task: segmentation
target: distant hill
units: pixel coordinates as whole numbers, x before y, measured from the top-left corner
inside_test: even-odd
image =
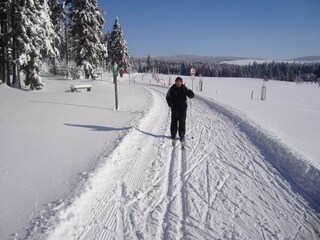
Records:
[[[320,56],[304,56],[306,57],[294,58],[296,59],[291,59],[291,61],[303,61],[301,62],[305,61],[318,62],[320,62]]]
[[[187,61],[198,62],[196,61],[203,62],[216,62],[214,63],[225,61],[240,60],[247,59],[246,57],[242,57],[224,56],[216,56],[218,57],[212,56],[208,56],[190,55],[175,55],[173,56],[163,56],[155,57],[155,58],[163,60],[182,61]]]
[[[248,59],[259,60],[263,60],[260,58],[238,57],[230,56],[216,56],[218,57],[212,56],[202,56],[196,55],[186,54],[184,55],[162,56],[149,56],[154,60],[170,61],[175,62],[182,62],[186,63],[193,62],[212,63],[219,63],[225,61],[229,61],[244,60]],[[146,60],[148,58],[145,56],[143,57],[134,57],[134,59]]]

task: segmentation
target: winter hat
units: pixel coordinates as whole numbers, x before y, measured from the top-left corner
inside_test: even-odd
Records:
[[[175,82],[179,82],[179,81],[183,83],[183,79],[181,77],[177,77],[175,80]]]

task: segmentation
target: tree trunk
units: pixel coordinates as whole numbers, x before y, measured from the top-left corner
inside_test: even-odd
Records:
[[[7,49],[9,48],[6,48],[6,60],[5,58],[6,62],[6,74],[7,74],[6,78],[6,82],[8,86],[11,86],[10,75],[10,69],[9,58],[9,54]]]
[[[7,13],[3,13],[2,11],[1,16],[1,24],[2,46],[2,50],[1,54],[2,60],[2,81],[8,85],[11,86],[10,77],[10,68],[8,58],[9,60],[8,51],[7,30]]]
[[[6,36],[6,24],[5,20],[6,16],[6,13],[2,12],[0,14],[1,33],[2,37],[1,38],[1,46],[2,44],[1,51],[1,78],[3,83],[7,83],[7,61],[6,57],[7,51],[6,40],[5,42]]]
[[[12,57],[13,58],[12,67],[13,72],[11,73],[13,74],[12,78],[12,86],[17,88],[21,88],[20,75],[20,70],[18,65],[16,61],[18,57],[16,41],[14,37],[13,39]]]
[[[20,75],[19,71],[19,67],[17,63],[18,55],[18,50],[16,37],[13,36],[12,41],[12,82],[12,86],[17,88],[21,88]],[[16,14],[15,8],[12,2],[11,9],[11,25],[13,29],[17,29],[17,22],[18,20]]]

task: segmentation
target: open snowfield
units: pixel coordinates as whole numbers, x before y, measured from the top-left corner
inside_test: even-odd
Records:
[[[114,88],[109,72],[96,81],[86,80],[69,81],[47,74],[41,73],[46,85],[42,91],[17,90],[0,84],[0,133],[2,141],[0,148],[0,239],[156,239],[320,239],[320,151],[319,147],[320,89],[316,84],[301,84],[273,81],[267,81],[267,101],[260,101],[262,79],[239,79],[205,78],[203,93],[197,91],[199,77],[192,82],[189,77],[184,77],[187,86],[195,90],[196,98],[189,102],[187,122],[187,149],[181,150],[179,144],[172,148],[169,138],[170,111],[165,102],[165,96],[170,78],[172,84],[175,76],[160,75],[155,82],[150,74],[131,74],[129,87],[129,75],[119,80],[119,95],[120,111],[114,111]],[[70,83],[93,84],[92,91],[69,92]]]

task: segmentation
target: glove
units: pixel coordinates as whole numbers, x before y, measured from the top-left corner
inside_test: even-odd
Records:
[[[193,91],[189,89],[188,93],[187,91],[187,95],[190,99],[194,98],[195,95]]]

